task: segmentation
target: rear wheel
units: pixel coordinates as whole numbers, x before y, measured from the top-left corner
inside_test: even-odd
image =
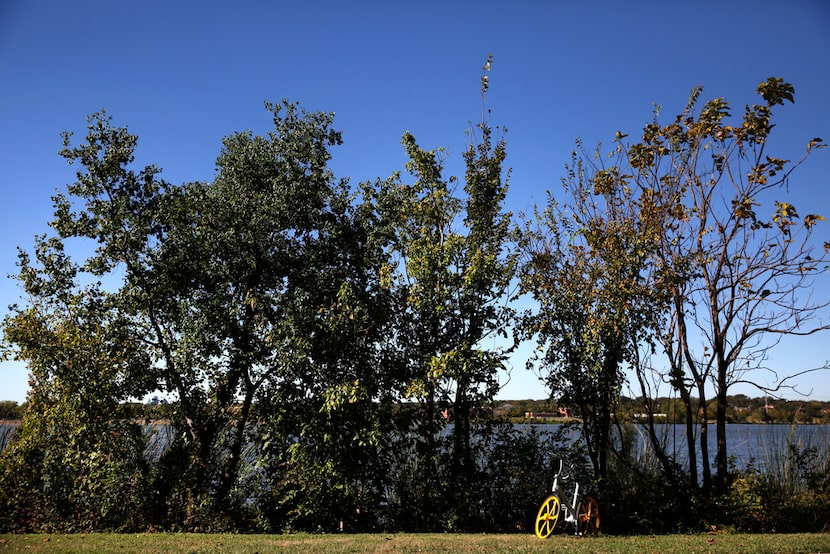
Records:
[[[558,521],[561,507],[559,499],[555,494],[546,499],[540,508],[537,515],[535,527],[535,533],[538,538],[543,539],[547,538],[552,532]]]
[[[587,496],[580,502],[577,513],[577,519],[578,533],[583,536],[588,535],[594,536],[598,533],[600,525],[600,517],[598,501],[592,496]]]

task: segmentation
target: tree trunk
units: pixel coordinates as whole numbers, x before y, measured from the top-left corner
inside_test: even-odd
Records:
[[[676,477],[674,467],[665,450],[665,444],[661,443],[656,433],[653,409],[653,403],[651,398],[647,393],[647,388],[643,379],[642,373],[638,369],[637,376],[644,401],[644,406],[647,417],[647,428],[649,441],[663,469],[663,474],[669,481],[673,488],[677,487]]]
[[[700,487],[697,466],[697,451],[695,441],[695,435],[694,430],[695,424],[690,395],[684,388],[681,393],[686,413],[685,421],[686,437],[689,465],[689,478],[690,484],[693,490]]]
[[[254,392],[254,388],[248,387],[236,421],[228,458],[225,463],[221,482],[216,497],[218,503],[222,506],[229,506],[228,500],[231,491],[237,479],[241,460],[241,455],[245,440],[245,431],[251,408]]]
[[[711,490],[712,482],[709,453],[708,448],[708,420],[707,409],[704,396],[699,400],[700,428],[700,438],[701,460],[703,480],[703,489],[707,492]]]
[[[726,380],[726,363],[721,363],[718,368],[717,410],[716,411],[716,431],[717,451],[716,455],[717,485],[718,490],[722,492],[726,491],[728,484],[728,461],[727,452],[726,429],[727,394],[728,388]]]

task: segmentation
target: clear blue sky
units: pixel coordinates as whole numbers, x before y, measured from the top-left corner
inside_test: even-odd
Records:
[[[740,114],[743,105],[755,101],[754,86],[771,75],[779,76],[796,86],[796,105],[777,108],[776,153],[796,159],[815,135],[830,140],[830,3],[824,0],[672,1],[470,1],[284,2],[143,0],[139,2],[0,0],[0,274],[15,273],[16,247],[32,248],[34,234],[46,232],[53,192],[73,180],[74,172],[57,154],[63,129],[84,136],[86,115],[103,108],[139,137],[137,163],[159,165],[170,183],[211,179],[222,136],[238,130],[268,131],[270,122],[262,101],[286,98],[300,102],[309,110],[333,111],[346,143],[335,151],[334,172],[355,182],[387,176],[403,166],[401,134],[410,129],[424,147],[446,147],[452,157],[449,167],[459,175],[468,122],[480,119],[479,76],[487,53],[494,54],[489,101],[493,124],[506,126],[512,178],[508,204],[513,211],[525,210],[557,188],[575,139],[610,142],[616,130],[634,134],[651,118],[652,103],[660,103],[667,118],[681,110],[693,85],[705,86],[703,98],[726,97]],[[811,203],[809,210],[830,216],[830,153],[826,150],[813,157],[790,184],[796,199]],[[786,346],[773,358],[782,372],[816,366],[830,358],[829,335]],[[544,398],[548,393],[519,359],[501,398]],[[26,368],[12,362],[0,362],[0,399],[24,400],[27,384]],[[830,372],[801,381],[816,399],[830,400]],[[15,282],[0,280],[0,315],[20,296]]]

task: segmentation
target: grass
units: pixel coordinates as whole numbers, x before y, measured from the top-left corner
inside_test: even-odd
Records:
[[[589,538],[555,535],[543,541],[527,534],[494,535],[450,534],[261,535],[147,533],[133,534],[94,533],[90,534],[56,534],[0,535],[0,552],[72,552],[121,553],[212,552],[235,553],[274,552],[311,554],[316,553],[383,552],[531,553],[655,553],[789,553],[830,552],[830,534],[794,534],[790,535],[713,533],[709,534],[647,536],[616,536]]]

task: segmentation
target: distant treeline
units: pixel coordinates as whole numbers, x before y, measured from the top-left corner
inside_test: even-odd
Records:
[[[0,419],[7,420],[18,420],[22,418],[25,407],[25,405],[21,405],[14,401],[7,401],[0,401]]]
[[[830,402],[811,400],[791,400],[748,397],[744,395],[729,396],[727,419],[728,423],[785,423],[808,424],[830,424]],[[494,400],[491,409],[478,414],[479,418],[490,415],[495,419],[506,419],[514,423],[523,421],[577,418],[581,415],[568,406],[561,405],[552,399],[523,399],[519,400]],[[169,419],[175,404],[155,399],[146,403],[135,402],[121,404],[120,408],[126,418],[155,421]],[[655,418],[668,423],[685,423],[681,402],[675,398],[661,397],[656,400]],[[631,398],[623,396],[616,414],[618,419],[625,421],[635,421],[645,416],[643,399]],[[26,405],[7,400],[0,402],[0,420],[21,420]],[[452,419],[452,414],[445,414],[448,419]],[[559,409],[569,411],[567,415]]]
[[[749,397],[744,395],[728,396],[728,406],[726,416],[728,423],[784,423],[807,424],[830,424],[830,402],[826,402],[806,399],[794,400]],[[508,418],[512,421],[531,419],[542,419],[561,418],[560,408],[567,408],[573,417],[580,417],[579,412],[571,407],[558,404],[555,400],[526,400],[498,400],[493,403],[493,412],[495,416]],[[662,422],[673,423],[686,423],[682,402],[677,398],[659,397],[654,402],[654,417]],[[624,421],[634,421],[644,418],[646,413],[644,399],[621,396],[616,413],[617,419]]]

